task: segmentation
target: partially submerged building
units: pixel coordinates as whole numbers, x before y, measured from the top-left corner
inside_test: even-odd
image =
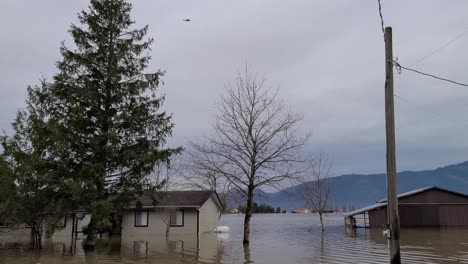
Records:
[[[90,220],[90,215],[81,211],[77,211],[66,214],[58,224],[55,231],[49,236],[49,229],[46,222],[43,232],[43,237],[45,238],[49,237],[55,242],[69,242],[73,237],[77,238],[84,237],[83,232],[83,228],[87,226]],[[27,224],[21,223],[14,223],[4,220],[0,220],[0,248],[3,248],[11,246],[11,244],[26,245],[30,243],[32,229]]]
[[[122,237],[130,236],[137,237],[168,235],[191,235],[196,236],[202,233],[212,232],[218,227],[221,214],[223,211],[223,206],[216,192],[212,191],[171,191],[164,194],[162,199],[158,200],[150,196],[141,197],[139,203],[135,203],[122,212]]]
[[[143,239],[154,239],[161,238],[165,241],[166,234],[177,235],[182,235],[189,237],[197,238],[200,234],[213,232],[218,226],[221,214],[224,209],[222,204],[216,192],[212,191],[171,191],[165,193],[161,199],[155,199],[150,196],[141,197],[138,202],[133,203],[122,211],[121,233],[123,237]],[[75,238],[84,238],[83,230],[90,222],[91,215],[83,211],[67,213],[62,222],[53,233],[51,237],[54,242],[69,242]],[[0,220],[0,248],[5,247],[13,243],[28,244],[31,238],[31,228],[25,224],[19,223],[12,223]],[[47,224],[44,229],[44,238],[47,234]]]
[[[434,186],[415,190],[398,195],[398,205],[401,227],[468,227],[468,195]],[[381,199],[375,204],[349,212],[343,214],[345,218],[345,226],[354,228],[358,227],[369,228],[382,228],[386,227],[387,219],[387,199]]]

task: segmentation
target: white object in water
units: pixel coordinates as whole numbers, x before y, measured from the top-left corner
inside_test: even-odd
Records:
[[[227,226],[218,226],[215,230],[216,233],[229,233],[229,227]]]
[[[390,239],[391,234],[389,229],[385,229],[383,232],[383,236],[389,239]]]
[[[229,233],[217,233],[217,238],[218,236],[219,241],[229,241]]]

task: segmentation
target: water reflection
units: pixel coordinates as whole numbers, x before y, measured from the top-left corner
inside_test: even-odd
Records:
[[[135,263],[256,263],[388,263],[388,250],[386,240],[379,229],[371,229],[345,230],[341,215],[330,216],[326,219],[327,227],[325,233],[321,232],[318,219],[313,215],[255,215],[252,221],[252,231],[251,244],[247,246],[242,245],[242,215],[234,215],[224,216],[222,224],[230,226],[231,234],[201,234],[198,238],[194,236],[176,236],[120,237],[99,240],[95,251],[83,251],[82,240],[73,241],[65,237],[45,242],[46,247],[43,251],[27,252],[0,250],[0,264],[26,264],[47,263],[86,264]],[[403,263],[468,263],[468,229],[403,229],[401,233],[401,242]]]
[[[243,244],[244,256],[244,262],[245,264],[254,263],[251,260],[251,258],[250,245],[246,244]]]
[[[149,259],[156,258],[161,262],[161,258],[169,263],[182,260],[197,263],[220,263],[222,254],[222,247],[220,247],[219,240],[216,234],[212,233],[202,234],[198,237],[193,235],[187,236],[178,235],[168,236],[151,236],[146,238],[146,240],[142,240],[141,237],[122,237],[121,242],[121,248],[120,252],[122,256],[143,257]]]

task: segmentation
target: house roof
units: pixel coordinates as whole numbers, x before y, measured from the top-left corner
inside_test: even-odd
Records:
[[[211,197],[213,197],[218,205],[222,208],[223,207],[215,191],[169,191],[164,193],[161,200],[154,199],[152,196],[147,195],[139,198],[139,200],[141,203],[141,207],[145,208],[168,207],[200,207]],[[137,203],[138,202],[134,202],[129,208],[135,208]]]
[[[360,214],[387,206],[387,198],[385,198],[380,200],[375,204],[365,207],[349,212],[343,214],[343,216],[352,216]],[[435,186],[429,186],[431,187],[426,187],[399,194],[397,197],[398,199],[406,197],[420,193],[430,190],[435,189],[459,195],[466,197],[468,197],[468,195],[461,193],[445,189]]]

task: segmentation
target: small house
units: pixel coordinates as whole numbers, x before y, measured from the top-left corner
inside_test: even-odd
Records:
[[[51,235],[47,223],[45,223],[43,231],[43,238],[51,238],[55,242],[69,242],[72,237],[84,237],[82,231],[83,227],[87,226],[90,220],[90,215],[82,211],[77,211],[66,214],[56,226],[56,228]],[[30,242],[32,231],[31,227],[23,223],[16,223],[6,220],[0,220],[0,248],[8,247],[12,245],[18,244],[22,245]]]
[[[305,214],[310,213],[311,210],[307,208],[298,208],[293,210],[290,212],[295,213],[300,213]]]
[[[212,232],[217,228],[221,214],[223,210],[223,206],[216,192],[212,191],[171,191],[165,193],[160,200],[154,199],[150,196],[141,197],[138,203],[134,203],[122,212],[122,237],[130,236],[173,235],[198,235],[202,233]]]
[[[434,186],[415,190],[398,195],[398,207],[401,227],[464,227],[468,228],[468,195]],[[345,217],[345,223],[347,227],[381,228],[386,226],[387,220],[387,199],[381,199],[375,204],[343,214]]]

